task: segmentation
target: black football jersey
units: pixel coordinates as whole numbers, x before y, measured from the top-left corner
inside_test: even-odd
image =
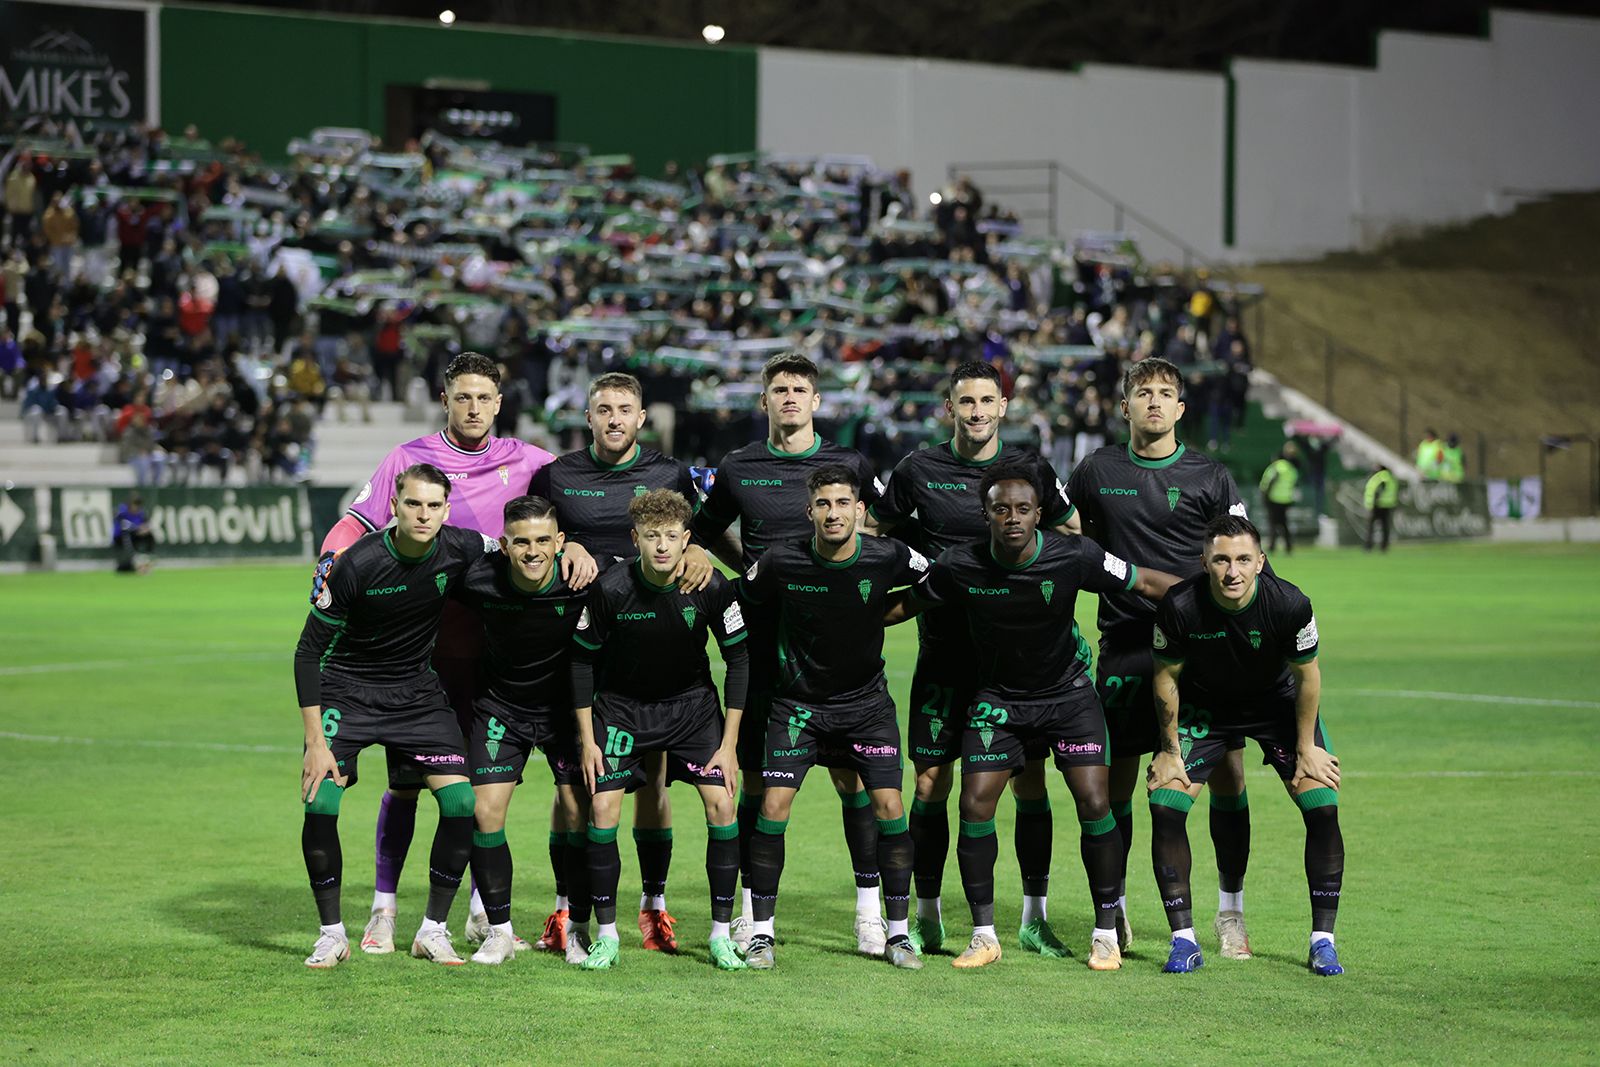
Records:
[[[1255,594],[1237,611],[1223,607],[1212,594],[1207,574],[1194,576],[1173,587],[1157,608],[1152,637],[1153,653],[1158,660],[1183,663],[1180,684],[1184,701],[1202,705],[1212,712],[1214,721],[1228,722],[1231,713],[1246,712],[1264,700],[1293,694],[1296,685],[1289,664],[1310,662],[1319,652],[1319,636],[1311,602],[1299,588],[1280,578],[1265,573],[1258,575]]]
[[[1210,519],[1229,513],[1245,516],[1245,507],[1233,478],[1221,464],[1180,444],[1165,460],[1149,460],[1134,454],[1126,443],[1099,448],[1081,461],[1068,480],[1068,492],[1080,514],[1084,532],[1118,557],[1183,577],[1200,572],[1204,530]],[[1134,592],[1102,596],[1097,619],[1104,642],[1143,646],[1149,639],[1148,627],[1154,616],[1155,602]]]
[[[1037,530],[1034,551],[1024,562],[1013,567],[994,558],[988,538],[951,547],[938,558],[925,587],[919,587],[918,596],[964,609],[969,629],[969,644],[964,653],[972,657],[983,689],[1020,700],[1048,699],[1067,692],[1087,667],[1078,655],[1078,636],[1074,624],[1075,601],[1080,589],[1106,596],[1130,590],[1137,580],[1137,568],[1084,536],[1060,534]]]
[[[693,508],[699,498],[687,467],[653,449],[638,446],[634,459],[610,466],[599,461],[592,446],[563,455],[541,468],[533,475],[528,492],[548,499],[556,509],[559,527],[567,539],[576,542],[596,557],[604,555],[620,559],[632,558],[637,552],[630,538],[632,526],[627,509],[633,498],[655,488],[678,490]]]

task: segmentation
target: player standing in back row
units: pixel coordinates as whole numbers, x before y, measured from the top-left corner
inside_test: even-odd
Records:
[[[392,520],[389,489],[398,473],[416,463],[429,463],[444,471],[452,490],[454,524],[496,540],[501,535],[504,504],[522,495],[536,471],[554,459],[548,451],[514,438],[494,438],[490,433],[501,404],[499,366],[482,354],[465,352],[447,366],[442,400],[447,426],[442,430],[397,446],[384,459],[341,520],[329,532],[322,543],[315,584],[319,590],[336,556],[366,533],[383,529]],[[362,951],[378,954],[393,952],[397,886],[415,828],[419,782],[409,770],[391,760],[389,787],[380,804],[376,837],[376,889],[370,918],[361,943]],[[432,663],[464,734],[470,729],[475,685],[483,649],[479,622],[460,604],[447,605]],[[561,560],[561,576],[575,588],[583,588],[597,573],[593,559],[578,545]],[[467,933],[468,941],[480,941],[489,927],[475,893]]]
[[[688,467],[637,441],[646,419],[640,380],[628,373],[606,373],[590,382],[585,417],[593,438],[590,446],[563,455],[537,471],[528,492],[553,503],[567,545],[579,544],[597,558],[632,559],[638,552],[630,540],[633,527],[628,511],[631,501],[654,489],[676,490],[690,503],[699,499]],[[675,952],[677,944],[664,894],[672,855],[671,811],[664,758],[657,753],[645,762],[645,781],[634,794],[634,835],[642,884],[638,923],[645,948]],[[676,560],[674,575],[684,593],[700,592],[711,582],[714,569],[707,553],[699,546],[689,544]],[[540,947],[562,951],[563,889],[558,878],[556,912],[548,919]],[[552,833],[586,833],[584,826],[566,827],[559,802],[552,813]]]
[[[1175,430],[1185,411],[1180,370],[1166,360],[1150,358],[1131,365],[1123,377],[1122,413],[1130,428],[1129,442],[1100,448],[1082,460],[1068,480],[1069,494],[1078,508],[1085,533],[1115,555],[1182,576],[1196,573],[1195,549],[1209,521],[1224,514],[1245,515],[1245,506],[1226,467],[1178,443]],[[1098,619],[1101,636],[1096,681],[1108,724],[1111,749],[1110,797],[1121,840],[1121,884],[1117,928],[1121,950],[1132,942],[1126,915],[1126,870],[1133,832],[1132,803],[1142,757],[1159,749],[1149,634],[1156,608],[1152,601],[1132,591],[1101,596]],[[1243,885],[1249,854],[1250,824],[1241,753],[1235,748],[1211,778],[1210,826],[1219,870],[1219,909],[1215,925],[1224,958],[1249,958],[1250,952],[1243,914]]]
[[[823,466],[844,465],[856,475],[860,501],[871,506],[882,491],[869,462],[858,452],[824,441],[815,431],[814,416],[820,405],[817,365],[801,355],[778,355],[769,360],[763,370],[760,406],[768,419],[767,439],[733,450],[723,459],[711,491],[694,515],[692,532],[702,544],[714,545],[734,521],[739,521],[740,557],[736,560],[718,556],[743,573],[759,560],[770,546],[811,536],[807,476]],[[884,952],[885,926],[878,897],[877,827],[869,798],[858,776],[846,767],[830,771],[841,801],[844,830],[857,888],[855,934],[860,952],[876,956]],[[740,724],[739,762],[753,773],[762,766],[768,709],[777,674],[777,636],[761,619],[751,618],[750,624],[750,684],[747,705]],[[738,809],[742,871],[744,876],[743,914],[733,923],[733,940],[742,945],[749,943],[753,917],[750,878],[750,846],[761,804],[762,782],[756,773],[746,777]]]
[[[867,511],[875,533],[903,530],[910,544],[932,560],[952,546],[984,538],[988,531],[979,486],[983,475],[999,461],[1028,468],[1047,490],[1039,526],[1065,533],[1078,533],[1073,505],[1052,466],[1035,449],[1005,445],[999,433],[1008,405],[997,369],[982,361],[967,361],[950,374],[945,409],[954,424],[952,440],[913,451],[897,464],[880,500]],[[915,850],[917,906],[911,937],[918,950],[939,951],[944,937],[940,896],[950,834],[947,807],[967,717],[977,686],[966,619],[958,606],[936,606],[918,615],[919,651],[910,695],[907,746],[918,777],[909,821]],[[1016,810],[1014,844],[1024,892],[1019,942],[1024,949],[1056,958],[1071,955],[1048,925],[1046,906],[1052,851],[1053,822],[1045,776],[1045,748],[1040,743],[1011,784]]]
[[[1321,977],[1343,974],[1334,943],[1334,929],[1342,888],[1344,849],[1338,817],[1340,768],[1324,734],[1320,716],[1319,633],[1310,601],[1296,586],[1266,573],[1259,532],[1247,519],[1225,515],[1208,524],[1202,544],[1205,572],[1174,587],[1158,607],[1152,649],[1157,666],[1155,689],[1161,724],[1161,749],[1149,766],[1153,866],[1173,936],[1165,972],[1184,973],[1198,969],[1204,961],[1193,930],[1189,889],[1190,853],[1185,822],[1194,797],[1226,752],[1253,738],[1299,808],[1306,829],[1304,859],[1311,909],[1308,967]]]

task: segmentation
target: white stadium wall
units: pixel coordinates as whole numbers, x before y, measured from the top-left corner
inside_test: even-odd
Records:
[[[1227,187],[1229,125],[1228,76],[1091,65],[1069,74],[951,62],[836,55],[777,49],[759,51],[758,143],[778,152],[868,154],[883,168],[910,168],[920,201],[943,184],[953,163],[1054,160],[1081,173],[1206,256],[1246,259],[1307,256],[1371,244],[1391,232],[1509,209],[1521,198],[1550,192],[1600,188],[1600,139],[1593,131],[1600,94],[1600,20],[1494,11],[1486,39],[1386,32],[1379,35],[1375,69],[1252,60],[1234,61],[1232,234]],[[1114,211],[1107,203],[1062,179],[1057,196],[1058,233],[1114,227]],[[1176,247],[1126,220],[1152,258],[1175,258]],[[979,184],[1002,185],[1006,180],[991,172]]]
[[[762,49],[759,66],[758,138],[761,148],[777,152],[870,154],[881,168],[909,168],[920,203],[946,183],[949,167],[954,163],[1054,160],[1073,168],[1173,230],[1182,240],[1210,255],[1221,249],[1225,82],[1222,76],[1094,66],[1075,73],[1056,73],[956,62],[831,55],[783,49]],[[1113,227],[1112,206],[1063,182],[1058,189],[1058,232]],[[1147,234],[1141,237],[1152,256],[1176,254],[1177,248]],[[986,182],[1002,186],[1008,179],[984,174]],[[1036,183],[1037,173],[1011,179]]]

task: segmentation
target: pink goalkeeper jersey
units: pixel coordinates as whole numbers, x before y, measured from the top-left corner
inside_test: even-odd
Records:
[[[555,458],[550,452],[515,438],[487,438],[481,450],[467,451],[451,442],[443,430],[397,446],[386,456],[369,482],[362,489],[348,511],[372,531],[386,527],[393,517],[390,506],[396,475],[417,462],[430,463],[444,471],[451,483],[449,524],[497,538],[502,534],[504,505],[510,500],[526,494],[533,474]]]

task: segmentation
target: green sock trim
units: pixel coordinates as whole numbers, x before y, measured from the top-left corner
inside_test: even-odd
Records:
[[[843,807],[851,809],[863,808],[870,805],[870,797],[864,789],[851,794],[839,792],[840,801]]]
[[[770,820],[763,816],[758,816],[756,822],[756,832],[775,836],[784,835],[789,820]]]
[[[1338,807],[1338,791],[1325,787],[1320,787],[1295,796],[1295,802],[1303,812],[1319,807],[1330,806]]]
[[[483,848],[496,848],[506,844],[506,835],[502,828],[501,830],[490,832],[473,831],[473,846]]]
[[[434,791],[434,796],[438,804],[441,817],[450,818],[471,817],[474,813],[475,805],[473,789],[467,782],[455,782]]]
[[[979,838],[996,834],[996,825],[993,819],[980,822],[970,822],[964,819],[960,822],[959,831],[962,837]]]
[[[948,798],[942,800],[926,801],[913,799],[910,810],[912,814],[916,815],[946,811]]]
[[[564,834],[565,843],[568,847],[583,848],[587,846],[588,839],[585,831],[566,831]]]
[[[1080,825],[1084,834],[1091,836],[1099,836],[1111,833],[1116,830],[1116,821],[1114,816],[1109,812],[1100,819],[1090,821],[1080,820]]]
[[[1052,811],[1048,796],[1041,798],[1031,799],[1014,796],[1017,814],[1044,814]]]
[[[1184,792],[1179,790],[1165,789],[1156,789],[1150,795],[1150,806],[1165,806],[1187,814],[1193,807],[1194,799]]]
[[[549,834],[549,843],[553,845],[559,845],[564,844],[566,839],[564,831],[551,830]]]
[[[633,838],[636,843],[652,843],[671,842],[673,838],[672,827],[662,828],[634,828],[632,832]]]
[[[708,837],[713,840],[733,840],[739,837],[739,824],[735,822],[724,826],[716,826],[707,822]]]
[[[314,800],[304,805],[305,812],[309,814],[330,815],[338,815],[340,809],[344,788],[329,779],[321,782]]]
[[[600,828],[591,825],[587,827],[586,836],[588,842],[592,844],[608,844],[616,841],[618,831],[618,827]]]
[[[880,819],[876,820],[880,835],[885,836],[891,836],[909,832],[909,820],[907,815],[903,814],[899,817],[890,820]]]
[[[1215,810],[1235,812],[1248,810],[1247,790],[1243,790],[1236,796],[1219,795],[1214,792],[1210,794],[1210,807]]]
[[[1114,816],[1125,818],[1131,817],[1133,808],[1132,799],[1118,804],[1112,804],[1112,812]]]

